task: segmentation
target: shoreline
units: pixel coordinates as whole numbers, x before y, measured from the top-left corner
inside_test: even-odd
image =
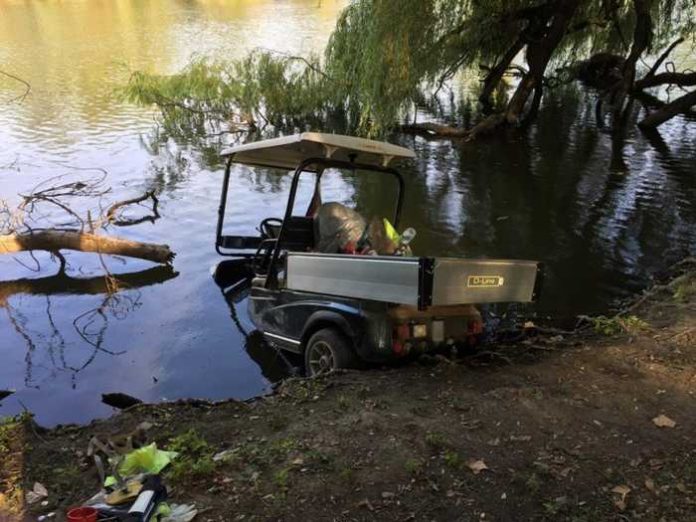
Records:
[[[86,453],[90,437],[113,440],[139,436],[165,449],[174,444],[183,449],[183,461],[164,474],[172,502],[195,504],[200,511],[195,520],[475,520],[541,519],[582,521],[628,518],[686,520],[696,505],[696,262],[691,261],[670,279],[638,297],[628,315],[619,320],[595,321],[595,330],[568,336],[535,336],[513,345],[487,346],[476,355],[453,361],[439,358],[398,368],[348,372],[315,379],[288,379],[271,394],[246,401],[229,400],[214,402],[195,400],[137,406],[106,419],[43,430],[26,415],[0,426],[0,520],[34,520],[37,515],[61,511],[97,493],[99,481],[95,466]],[[36,481],[48,489],[46,500],[25,506],[24,500]],[[658,427],[660,414],[676,424]]]

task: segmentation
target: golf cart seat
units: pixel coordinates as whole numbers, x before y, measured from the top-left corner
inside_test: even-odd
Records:
[[[314,221],[313,217],[293,216],[286,221],[276,218],[265,219],[261,224],[262,240],[255,256],[253,265],[254,277],[252,281],[252,286],[265,286],[267,275],[268,266],[270,262],[273,249],[277,243],[281,228],[284,227],[281,249],[285,251],[298,252],[310,252],[314,246]],[[279,273],[279,283],[282,277]]]
[[[313,249],[315,241],[314,234],[314,220],[312,217],[296,216],[292,216],[287,222],[282,245],[283,249],[291,251],[307,251]],[[277,239],[284,221],[280,219],[273,218],[262,221],[261,229],[266,239]]]

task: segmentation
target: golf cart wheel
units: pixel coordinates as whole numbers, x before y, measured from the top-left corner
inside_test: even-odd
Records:
[[[328,373],[334,370],[339,369],[354,368],[357,364],[357,358],[347,338],[336,330],[331,328],[326,328],[318,331],[312,335],[307,343],[304,355],[306,372],[308,376],[311,376]]]

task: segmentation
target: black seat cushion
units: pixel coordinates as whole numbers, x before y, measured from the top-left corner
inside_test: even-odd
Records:
[[[315,242],[314,233],[314,220],[312,217],[296,216],[292,216],[289,220],[284,223],[284,236],[281,247],[290,251],[304,251],[311,250],[314,246]]]

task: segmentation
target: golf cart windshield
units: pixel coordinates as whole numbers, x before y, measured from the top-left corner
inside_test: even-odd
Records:
[[[399,172],[389,166],[394,161],[415,156],[411,150],[387,143],[341,135],[314,133],[301,134],[242,145],[225,150],[222,154],[228,158],[223,184],[219,212],[216,239],[216,249],[221,255],[238,256],[253,256],[263,243],[273,239],[275,243],[274,261],[281,250],[308,250],[313,244],[313,224],[310,210],[295,216],[295,202],[300,176],[311,175],[315,176],[315,198],[318,197],[321,178],[325,169],[349,170],[361,175],[391,175],[396,179],[398,187],[393,218],[394,227],[398,225],[403,199],[403,180]],[[294,171],[285,213],[282,219],[270,217],[261,222],[261,236],[223,235],[223,229],[232,163],[275,168]]]

